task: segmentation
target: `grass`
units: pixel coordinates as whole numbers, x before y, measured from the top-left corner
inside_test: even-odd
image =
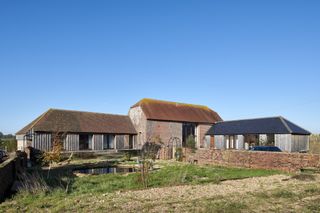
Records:
[[[142,184],[138,181],[139,177],[139,173],[133,173],[124,175],[118,174],[109,174],[93,176],[76,177],[69,171],[65,171],[51,177],[50,179],[45,179],[50,190],[45,191],[41,189],[37,192],[31,192],[27,190],[22,190],[13,197],[0,205],[0,211],[30,211],[43,211],[48,208],[52,211],[62,211],[66,209],[72,209],[75,203],[79,207],[81,200],[110,193],[117,193],[120,191],[125,191],[141,189],[143,188]],[[240,179],[249,177],[266,176],[280,173],[276,171],[255,169],[230,168],[211,166],[202,166],[179,163],[173,163],[173,165],[169,164],[161,164],[162,168],[156,171],[150,173],[149,187],[161,187],[181,185],[194,185],[212,183],[218,183],[225,180],[236,179]],[[80,207],[89,210],[91,204],[85,203]],[[240,207],[235,204],[230,204],[230,208],[239,209]],[[217,208],[223,204],[218,204]]]
[[[316,154],[320,154],[320,135],[311,135],[310,138],[310,145],[309,143],[310,147],[309,147],[310,149],[310,153]]]

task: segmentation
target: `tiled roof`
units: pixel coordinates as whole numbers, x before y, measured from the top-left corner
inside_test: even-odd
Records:
[[[311,133],[295,124],[280,116],[278,117],[263,118],[251,119],[241,120],[229,121],[219,122],[213,125],[207,134],[210,135],[226,135],[249,134],[293,134],[306,135],[310,135]]]
[[[147,118],[147,119],[152,120],[173,121],[184,122],[188,122],[201,123],[212,124],[218,121],[222,121],[221,117],[213,110],[206,106],[189,104],[173,102],[165,101],[150,99],[143,99],[131,107],[132,108],[140,106]]]
[[[58,132],[89,133],[99,133],[122,134],[136,134],[135,129],[129,117],[124,115],[116,115],[99,113],[64,110],[55,109],[51,109],[46,112],[40,116],[25,127],[16,133],[17,135],[22,134],[26,134],[31,128],[35,131],[44,132]]]

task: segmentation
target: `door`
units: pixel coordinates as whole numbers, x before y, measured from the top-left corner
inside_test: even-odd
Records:
[[[214,136],[210,136],[210,148],[215,148],[215,145]]]

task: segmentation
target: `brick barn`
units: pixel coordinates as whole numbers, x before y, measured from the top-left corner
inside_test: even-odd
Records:
[[[153,137],[159,137],[164,144],[167,144],[174,138],[179,141],[184,146],[189,135],[193,135],[195,139],[197,148],[210,148],[210,136],[206,136],[207,132],[213,124],[219,121],[222,121],[221,117],[214,111],[207,106],[188,104],[149,99],[142,99],[130,108],[129,112],[129,116],[137,132],[137,143],[139,147],[146,141]]]

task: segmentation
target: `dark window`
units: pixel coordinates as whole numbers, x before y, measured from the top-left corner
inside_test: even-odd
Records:
[[[129,135],[129,149],[133,149],[134,137],[133,135]]]
[[[104,135],[103,144],[103,148],[104,150],[109,149],[114,149],[114,145],[115,137],[114,135]]]
[[[182,145],[185,146],[186,144],[187,139],[190,135],[195,136],[195,132],[196,124],[192,123],[183,123],[182,128],[182,143],[183,141]]]
[[[89,149],[89,135],[85,134],[80,134],[79,137],[79,149],[81,150],[85,150]]]

